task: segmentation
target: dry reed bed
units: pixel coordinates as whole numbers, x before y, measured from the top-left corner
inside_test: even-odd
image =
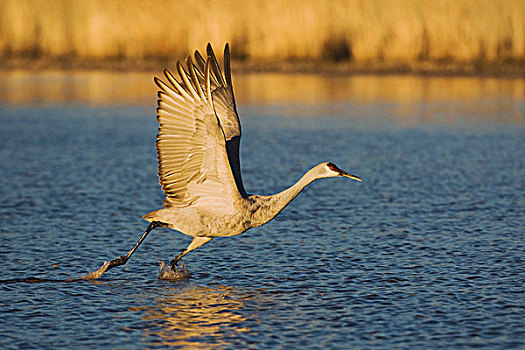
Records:
[[[180,58],[195,48],[202,48],[210,40],[217,48],[230,41],[235,56],[249,61],[288,60],[331,60],[362,63],[386,62],[525,62],[525,0],[326,0],[247,1],[237,0],[200,1],[188,0],[171,1],[165,0],[0,0],[0,58],[40,58],[86,60],[139,60]]]

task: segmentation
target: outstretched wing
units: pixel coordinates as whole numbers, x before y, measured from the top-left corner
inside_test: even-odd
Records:
[[[177,62],[177,68],[180,78],[179,82],[168,70],[164,71],[168,84],[155,77],[155,82],[160,89],[158,96],[157,118],[160,126],[157,138],[158,168],[159,181],[166,196],[164,207],[183,207],[193,205],[215,212],[234,212],[234,202],[241,197],[231,170],[226,149],[226,139],[215,112],[211,86],[210,59],[206,59],[201,72],[197,71],[192,59],[188,56],[187,63],[188,73],[184,69],[181,62]],[[198,77],[202,73],[202,80]]]
[[[225,45],[224,54],[224,77],[210,43],[207,46],[207,55],[210,62],[210,83],[214,109],[226,139],[226,148],[230,165],[236,184],[238,190],[242,196],[247,196],[242,180],[241,173],[239,151],[241,132],[241,126],[236,107],[231,76],[229,43]],[[204,84],[204,79],[205,61],[199,52],[196,50],[194,55],[196,64],[195,68],[197,73],[198,80],[202,88]]]

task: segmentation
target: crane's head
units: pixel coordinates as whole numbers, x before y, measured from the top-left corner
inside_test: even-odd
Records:
[[[323,177],[337,177],[341,176],[350,178],[358,181],[362,181],[362,179],[345,171],[342,170],[334,164],[330,162],[325,162],[327,163],[321,163],[319,166]]]

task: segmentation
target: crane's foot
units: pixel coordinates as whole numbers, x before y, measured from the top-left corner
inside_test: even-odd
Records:
[[[89,274],[80,277],[80,279],[89,280],[95,280],[101,277],[104,273],[108,271],[112,268],[118,266],[124,265],[128,261],[128,257],[126,256],[119,256],[121,257],[115,259],[111,261],[105,261],[103,265],[98,269],[89,273]]]
[[[178,258],[176,258],[171,260],[170,265],[172,269],[172,270],[176,271],[177,267],[177,265],[180,259]]]
[[[123,265],[127,263],[128,259],[128,257],[126,256],[120,256],[120,257],[113,260],[109,262],[109,266],[108,266],[107,270],[109,270],[114,267]]]
[[[80,279],[87,280],[95,280],[101,277],[103,273],[105,273],[109,268],[111,262],[107,261],[100,267],[100,268],[94,271],[93,271],[86,275],[80,277]]]
[[[159,270],[159,280],[170,280],[174,281],[179,280],[185,280],[189,279],[190,275],[186,266],[184,262],[180,259],[176,261],[174,259],[168,264],[163,261],[160,261]]]

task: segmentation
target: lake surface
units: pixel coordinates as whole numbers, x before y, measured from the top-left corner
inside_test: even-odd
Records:
[[[185,348],[189,349],[276,348],[343,349],[375,348],[520,349],[525,348],[525,83],[524,79],[428,78],[401,76],[326,77],[293,75],[240,75],[234,81],[243,126],[242,161],[245,188],[252,193],[275,193],[294,183],[304,172],[321,161],[330,161],[364,179],[362,183],[345,179],[326,179],[313,183],[272,222],[232,238],[218,238],[184,257],[192,278],[175,282],[157,280],[159,260],[168,260],[185,248],[191,238],[167,229],[155,229],[126,265],[110,271],[99,280],[67,283],[58,281],[79,276],[128,251],[148,225],[140,216],[160,206],[163,197],[156,175],[155,134],[155,90],[149,73],[53,72],[0,72],[0,216],[2,221],[0,247],[0,348],[91,348],[102,349]],[[41,283],[20,282],[30,276],[49,280]]]

